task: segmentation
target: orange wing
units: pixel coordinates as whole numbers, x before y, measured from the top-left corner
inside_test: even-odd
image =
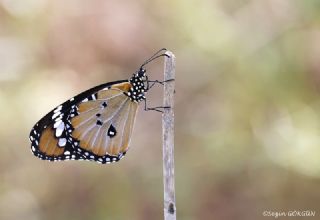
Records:
[[[99,85],[81,93],[58,106],[42,118],[38,122],[32,129],[30,133],[31,149],[34,155],[41,159],[53,161],[70,159],[79,160],[91,160],[103,163],[115,162],[120,160],[127,152],[132,132],[139,101],[145,100],[143,83],[141,77],[136,74],[129,81],[125,80],[112,82]]]
[[[100,91],[96,95],[96,100],[81,102],[77,107],[77,115],[71,119],[71,124],[73,128],[71,135],[74,138],[79,141],[79,148],[85,151],[84,155],[91,159],[97,160],[103,162],[112,161],[120,156],[125,154],[128,149],[137,110],[138,103],[131,101],[125,93],[131,88],[131,83],[122,83]]]

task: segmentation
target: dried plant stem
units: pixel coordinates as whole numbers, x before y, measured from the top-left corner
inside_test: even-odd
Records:
[[[163,106],[169,106],[172,108],[165,109],[162,118],[163,140],[163,167],[164,189],[164,220],[176,220],[175,190],[174,181],[174,91],[175,81],[169,81],[164,84],[164,97]],[[168,80],[175,79],[175,57],[173,53],[169,51],[165,54],[169,56],[165,58],[164,81]]]

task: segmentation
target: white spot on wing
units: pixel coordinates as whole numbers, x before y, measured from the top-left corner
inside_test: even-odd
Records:
[[[67,141],[66,138],[60,138],[58,142],[58,144],[60,147],[64,147],[65,146]],[[66,152],[67,152],[67,151],[66,150]]]
[[[59,112],[60,112],[61,108],[62,110],[62,105],[58,106],[54,111],[54,113]]]
[[[60,114],[61,112],[59,110],[58,112],[54,112],[53,117],[52,115],[52,119],[53,119],[57,118]]]
[[[65,150],[64,155],[70,155],[70,151],[66,151]]]
[[[60,123],[58,127],[57,127],[55,131],[56,137],[60,137],[64,129],[64,123],[62,123],[64,122]]]
[[[53,128],[57,128],[60,124],[62,121],[60,120],[58,121],[56,121],[53,126]]]

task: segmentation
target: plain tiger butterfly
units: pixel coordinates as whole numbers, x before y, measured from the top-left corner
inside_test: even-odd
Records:
[[[66,160],[85,160],[96,161],[102,164],[116,162],[123,158],[128,150],[139,102],[145,101],[145,110],[153,110],[161,112],[160,108],[170,108],[168,107],[161,107],[147,108],[145,93],[156,83],[165,83],[157,80],[153,81],[148,79],[144,65],[159,57],[168,55],[163,52],[167,49],[161,49],[150,58],[144,62],[129,80],[123,80],[105,83],[92,88],[79,94],[63,103],[55,108],[36,123],[30,132],[31,150],[33,154],[43,160],[55,161]]]

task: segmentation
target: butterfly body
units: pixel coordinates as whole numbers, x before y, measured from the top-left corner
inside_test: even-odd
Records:
[[[42,118],[32,129],[30,133],[31,149],[32,153],[41,159],[50,161],[67,160],[89,160],[96,161],[100,163],[109,163],[119,161],[127,152],[139,103],[146,99],[145,94],[148,90],[146,71],[142,67],[128,80],[124,80],[106,83],[90,89],[68,100],[54,109]]]

